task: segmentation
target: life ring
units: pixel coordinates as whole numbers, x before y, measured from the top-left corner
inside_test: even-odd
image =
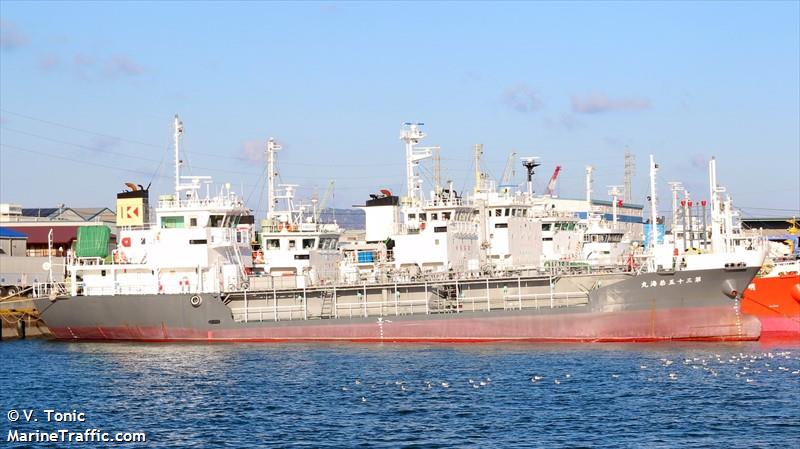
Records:
[[[420,230],[425,230],[426,226],[426,223],[425,222],[421,222],[419,228],[420,226]]]
[[[198,295],[195,295],[190,298],[190,303],[193,307],[197,308],[198,307],[202,304],[202,297]]]
[[[240,285],[240,289],[243,290],[247,290],[249,287],[249,283],[245,281]]]

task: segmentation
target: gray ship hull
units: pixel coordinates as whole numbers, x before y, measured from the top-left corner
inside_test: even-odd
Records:
[[[761,333],[757,318],[740,314],[738,295],[746,288],[758,268],[730,270],[707,270],[638,274],[577,275],[556,277],[540,276],[390,284],[221,294],[78,296],[54,300],[38,299],[34,302],[56,339],[72,340],[199,341],[346,341],[409,342],[568,341],[755,340]]]

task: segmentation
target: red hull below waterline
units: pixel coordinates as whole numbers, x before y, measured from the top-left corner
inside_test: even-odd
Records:
[[[786,274],[773,277],[755,278],[744,293],[742,303],[742,312],[758,317],[761,322],[763,338],[778,339],[800,340],[800,274]]]
[[[265,323],[253,323],[248,327],[207,329],[175,328],[160,326],[82,327],[50,328],[56,338],[67,340],[116,340],[162,342],[317,342],[334,341],[357,342],[560,342],[637,342],[674,341],[753,341],[760,337],[760,323],[756,317],[735,314],[734,307],[715,307],[602,313],[572,313],[540,315],[470,316],[466,313],[445,318],[389,317],[367,321],[333,320],[313,320],[275,324]]]

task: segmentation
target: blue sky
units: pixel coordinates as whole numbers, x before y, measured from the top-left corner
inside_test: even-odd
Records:
[[[647,192],[647,159],[652,152],[660,165],[661,199],[667,200],[666,181],[683,180],[696,200],[708,198],[706,160],[717,156],[720,182],[727,186],[746,216],[800,215],[800,11],[799,2],[620,3],[338,2],[263,3],[159,2],[125,3],[1,2],[0,67],[0,200],[32,207],[113,205],[115,193],[128,181],[153,184],[154,194],[171,190],[171,116],[179,112],[185,124],[184,146],[192,174],[208,174],[239,187],[253,209],[264,210],[262,148],[270,135],[285,145],[279,157],[282,181],[302,184],[301,196],[324,191],[330,179],[336,180],[335,207],[350,207],[381,187],[404,192],[403,147],[397,136],[403,121],[425,121],[429,144],[442,146],[443,175],[461,189],[471,187],[471,145],[485,145],[484,169],[499,178],[509,152],[542,157],[536,185],[541,191],[557,163],[563,167],[556,192],[565,197],[582,197],[585,164],[596,166],[595,193],[606,200],[607,185],[622,184],[624,149],[636,154],[633,200],[643,202]],[[522,169],[517,166],[516,180],[522,182]]]

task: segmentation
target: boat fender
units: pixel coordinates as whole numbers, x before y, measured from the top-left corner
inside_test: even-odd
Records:
[[[190,303],[193,307],[197,308],[198,307],[202,304],[202,297],[198,295],[195,295],[190,298]]]

